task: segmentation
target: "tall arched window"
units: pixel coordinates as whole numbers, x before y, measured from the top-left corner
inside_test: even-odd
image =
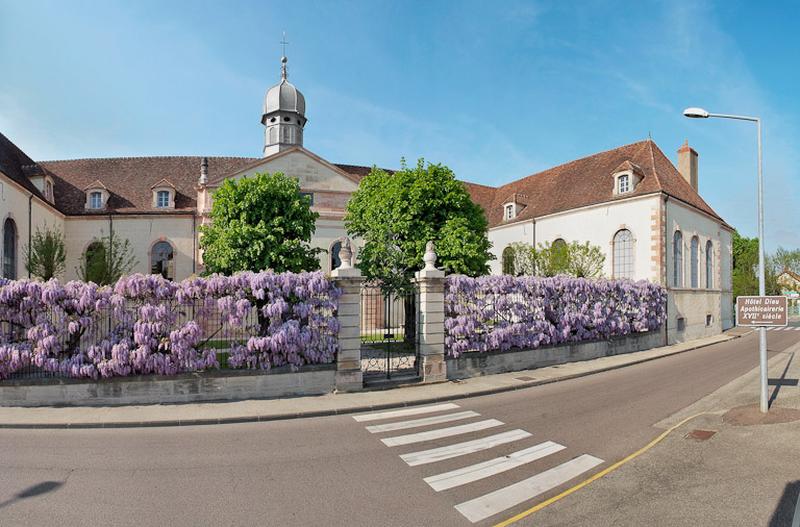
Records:
[[[613,240],[613,277],[621,279],[624,278],[629,279],[633,279],[634,275],[634,262],[633,239],[632,233],[626,229],[622,229],[615,234]]]
[[[690,282],[692,288],[699,288],[699,240],[697,236],[691,238],[690,253]]]
[[[175,276],[174,265],[174,252],[172,247],[167,241],[160,241],[153,245],[151,252],[151,274],[159,274],[164,278],[170,280],[174,280]]]
[[[333,270],[341,266],[340,251],[342,247],[342,241],[337,241],[331,246],[330,253],[330,269]]]
[[[711,240],[708,240],[706,244],[706,289],[713,289],[713,245]]]
[[[108,273],[105,247],[103,243],[99,241],[93,241],[87,248],[84,254],[84,260],[81,272],[81,280],[88,282],[93,282],[98,284],[107,283],[106,277]]]
[[[15,223],[13,219],[7,218],[4,223],[3,230],[3,277],[13,279],[17,279],[17,231]]]
[[[682,233],[679,231],[675,231],[673,242],[673,287],[683,287],[683,248]]]
[[[502,256],[502,273],[506,275],[515,275],[515,270],[514,251],[511,246],[507,246],[503,251]]]

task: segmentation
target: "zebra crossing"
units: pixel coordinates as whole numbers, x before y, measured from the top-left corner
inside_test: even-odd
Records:
[[[800,326],[787,326],[783,327],[769,327],[765,329],[768,331],[800,331]]]
[[[400,454],[400,458],[410,467],[418,467],[487,451],[533,437],[533,433],[520,429],[497,431],[504,423],[496,419],[482,419],[478,412],[463,409],[454,403],[400,409],[352,416],[354,420],[361,423],[381,422],[364,426],[371,434],[388,434],[399,431],[405,432],[380,439],[389,448],[442,439],[453,441],[446,445]],[[454,505],[455,509],[472,523],[480,522],[518,505],[528,502],[602,464],[604,460],[588,454],[582,454],[567,461],[513,483]],[[443,492],[490,478],[566,450],[566,446],[547,440],[535,445],[487,460],[462,466],[422,478],[434,492]],[[488,434],[476,439],[464,440],[458,436],[477,432]],[[414,428],[437,427],[414,432]]]

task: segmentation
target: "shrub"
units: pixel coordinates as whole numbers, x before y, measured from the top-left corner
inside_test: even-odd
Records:
[[[665,321],[667,293],[663,287],[644,281],[634,282],[627,280],[591,280],[561,276],[553,278],[490,276],[473,278],[454,274],[446,279],[445,312],[445,345],[448,356],[456,357],[465,352],[537,348],[543,345],[601,339],[658,329]]]

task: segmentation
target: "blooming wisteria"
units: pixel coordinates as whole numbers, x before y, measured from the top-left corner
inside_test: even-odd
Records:
[[[45,282],[0,280],[0,379],[29,366],[68,377],[93,378],[149,374],[164,375],[218,368],[218,351],[229,352],[228,367],[266,369],[287,364],[295,368],[305,365],[334,362],[337,349],[338,323],[335,316],[340,290],[321,273],[299,273],[245,272],[231,276],[213,275],[207,278],[191,278],[175,284],[159,276],[137,274],[122,278],[111,288],[75,281],[62,284],[56,280]]]
[[[667,294],[663,287],[644,281],[634,282],[626,280],[593,280],[560,276],[552,278],[497,276],[473,278],[453,274],[446,279],[445,312],[445,345],[448,356],[457,357],[464,352],[538,348],[539,346],[602,339],[658,329],[665,322]]]

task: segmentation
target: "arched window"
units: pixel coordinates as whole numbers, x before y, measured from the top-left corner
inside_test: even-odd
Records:
[[[333,270],[341,266],[340,251],[342,247],[342,241],[337,241],[331,246],[330,253],[330,269]]]
[[[633,279],[634,275],[634,262],[633,239],[632,233],[626,229],[622,229],[617,232],[613,239],[613,277],[620,279],[624,278]]]
[[[160,241],[153,245],[151,252],[151,274],[159,274],[164,278],[170,280],[174,280],[175,276],[174,265],[174,252],[172,247],[167,241]]]
[[[105,245],[101,242],[95,241],[88,246],[84,254],[84,261],[81,279],[87,282],[92,282],[100,284],[106,282],[107,268]]]
[[[17,231],[14,219],[6,218],[3,228],[3,277],[13,279],[17,279]]]
[[[511,246],[507,246],[502,253],[502,273],[506,275],[515,275],[515,270],[514,251]]]
[[[697,236],[691,238],[690,253],[690,282],[692,288],[699,288],[699,240]]]
[[[679,231],[675,231],[673,242],[673,287],[683,287],[683,248],[682,233]]]
[[[708,240],[706,244],[706,289],[713,289],[713,245],[711,240]]]

